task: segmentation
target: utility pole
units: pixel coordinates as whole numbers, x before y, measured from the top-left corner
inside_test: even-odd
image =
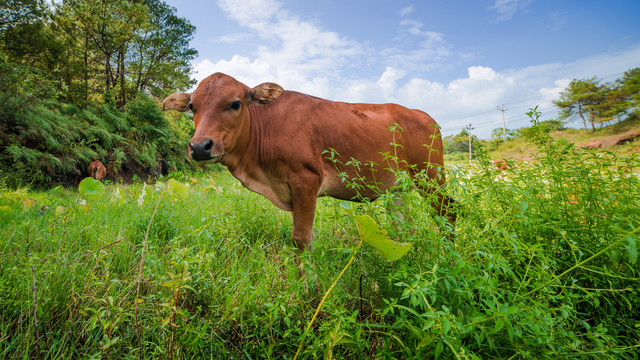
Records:
[[[504,108],[504,104],[500,105],[502,106],[497,106],[497,110],[502,112],[503,131],[503,142],[506,142],[506,129],[504,113],[505,109]]]
[[[474,129],[470,123],[465,129],[467,130],[469,138],[469,161],[471,164],[472,156],[472,149],[471,134],[471,130],[473,130]]]

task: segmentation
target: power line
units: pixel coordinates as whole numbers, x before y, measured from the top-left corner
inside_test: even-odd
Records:
[[[479,112],[472,112],[464,114],[459,116],[454,117],[450,117],[446,120],[451,121],[456,121],[461,120],[472,117],[476,117],[480,115],[489,114],[487,113],[491,113],[496,110],[494,109],[490,109],[492,110],[487,110]],[[525,101],[522,101],[518,102],[507,103],[505,104],[512,105],[517,104],[523,102],[527,102]],[[539,96],[535,98],[542,98],[545,96]]]
[[[495,126],[499,126],[501,121],[497,121],[493,121],[480,123],[481,124],[475,124],[476,128],[485,128]],[[514,117],[510,117],[510,124],[514,125],[524,120],[528,120],[530,119],[526,114],[522,114],[522,115]],[[440,130],[448,132],[458,132],[467,128],[463,127],[450,128],[442,127]],[[552,107],[538,108],[538,111],[544,115],[550,111],[554,109],[553,105]],[[490,111],[495,111],[494,109]]]
[[[486,114],[495,111],[493,110],[485,110],[487,111],[477,112],[472,112],[460,115],[452,119],[449,119],[449,121],[453,121],[460,120],[471,117],[474,117],[480,115]]]

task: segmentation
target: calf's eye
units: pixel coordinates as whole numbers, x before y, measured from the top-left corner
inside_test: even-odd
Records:
[[[232,110],[239,110],[242,104],[243,103],[239,100],[235,100],[237,101],[232,102],[230,106],[228,107]]]

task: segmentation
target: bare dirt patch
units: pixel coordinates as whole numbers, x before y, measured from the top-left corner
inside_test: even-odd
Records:
[[[605,149],[610,148],[617,145],[622,145],[626,143],[634,141],[640,137],[640,129],[635,129],[626,132],[609,136],[603,138],[595,139],[577,145],[582,148],[589,149]]]

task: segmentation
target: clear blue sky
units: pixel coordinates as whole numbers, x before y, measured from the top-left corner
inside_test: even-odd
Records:
[[[578,1],[506,0],[433,0],[429,1],[333,0],[296,1],[292,0],[167,0],[168,4],[176,8],[179,16],[188,19],[197,29],[191,45],[198,50],[199,56],[194,62],[194,77],[199,80],[216,71],[224,72],[251,86],[267,81],[277,82],[284,87],[333,100],[376,103],[393,102],[428,112],[439,122],[445,135],[457,133],[469,123],[480,138],[489,138],[491,130],[502,126],[501,113],[495,109],[504,103],[507,128],[513,129],[530,125],[524,112],[538,104],[544,119],[556,118],[557,110],[551,103],[572,79],[596,76],[604,81],[613,81],[625,71],[640,66],[640,0]]]

